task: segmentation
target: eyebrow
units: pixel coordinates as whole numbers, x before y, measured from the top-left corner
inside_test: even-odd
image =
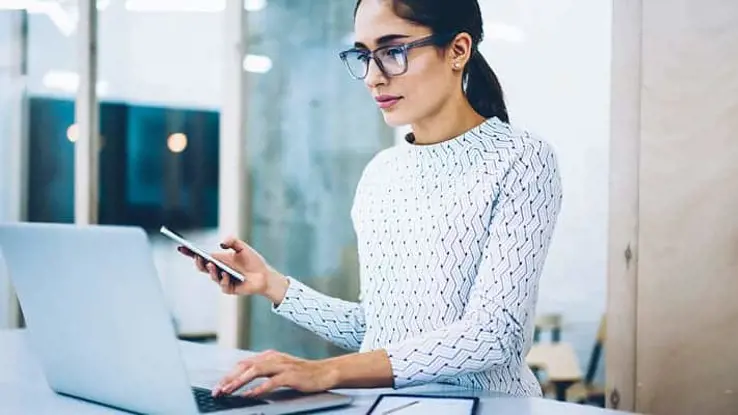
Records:
[[[409,38],[409,35],[397,34],[388,34],[390,35],[385,35],[378,38],[375,43],[378,45],[386,44],[396,40]],[[355,42],[354,47],[359,48],[370,49],[366,45],[360,42]]]

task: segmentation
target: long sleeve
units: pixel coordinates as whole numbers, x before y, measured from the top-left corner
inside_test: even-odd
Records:
[[[360,348],[366,329],[364,311],[360,304],[342,300],[325,295],[290,277],[290,283],[284,299],[279,306],[273,308],[274,312],[309,330],[340,347],[354,352]]]
[[[489,235],[484,245],[477,272],[468,301],[460,319],[444,327],[386,346],[393,370],[396,388],[443,380],[474,372],[480,372],[497,367],[518,378],[530,341],[531,320],[534,316],[539,280],[561,204],[561,185],[555,155],[545,142],[536,141],[528,143],[501,180],[488,227]]]

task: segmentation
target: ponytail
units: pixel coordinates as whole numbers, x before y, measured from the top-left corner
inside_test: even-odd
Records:
[[[468,100],[475,111],[485,118],[489,118],[496,117],[505,123],[509,123],[509,118],[504,100],[502,88],[497,77],[481,53],[475,48],[471,58],[467,65],[466,84],[465,92]]]

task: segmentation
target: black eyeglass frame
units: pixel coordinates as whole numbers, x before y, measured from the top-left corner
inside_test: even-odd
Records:
[[[409,67],[408,53],[411,49],[431,45],[442,46],[451,41],[456,35],[444,34],[434,34],[403,44],[395,44],[383,46],[370,51],[363,48],[353,48],[340,52],[339,56],[352,78],[359,80],[365,79],[368,74],[369,68],[369,61],[365,66],[364,74],[359,76],[352,71],[347,59],[349,54],[359,52],[368,55],[368,58],[374,61],[382,73],[388,77],[393,77],[402,75],[406,73]],[[392,48],[400,49],[403,57],[403,67],[401,72],[397,73],[389,73],[382,63],[380,58],[376,57],[377,53]]]

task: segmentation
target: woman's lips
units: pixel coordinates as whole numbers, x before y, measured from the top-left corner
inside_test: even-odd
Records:
[[[381,95],[374,98],[381,109],[387,109],[395,105],[402,97],[387,95]]]

